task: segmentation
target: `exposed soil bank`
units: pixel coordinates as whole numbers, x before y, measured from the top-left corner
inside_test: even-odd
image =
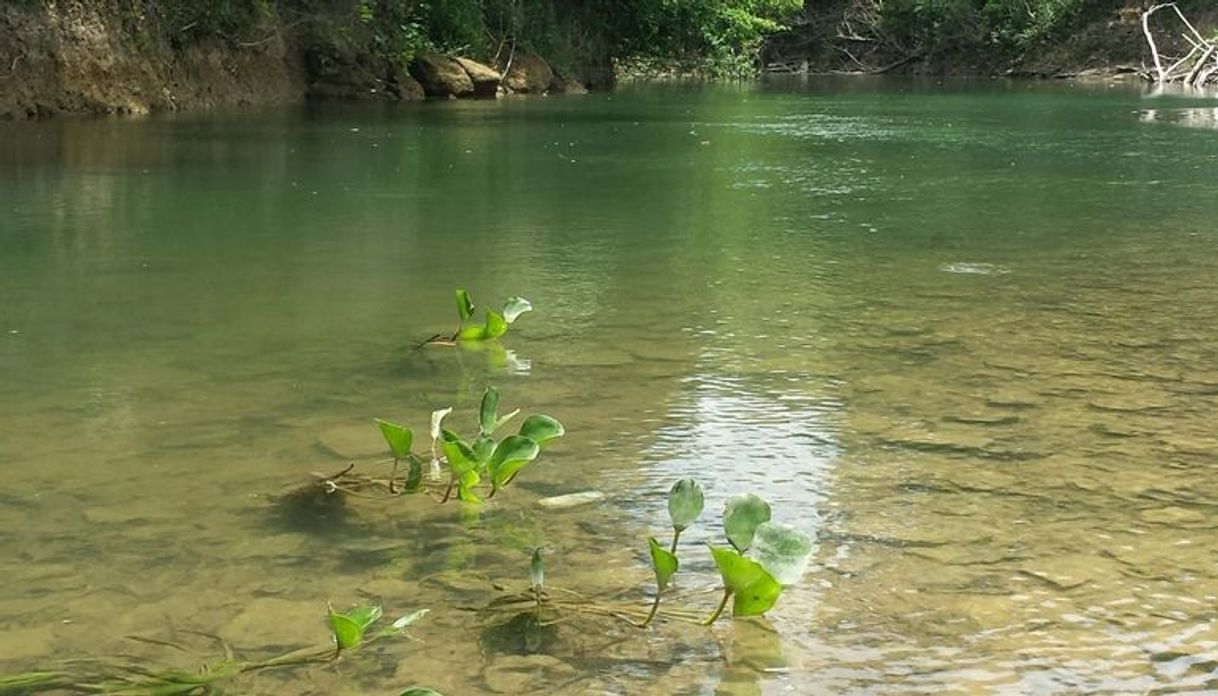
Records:
[[[60,114],[123,114],[301,102],[306,99],[370,100],[407,100],[435,96],[492,97],[505,92],[581,91],[587,82],[604,82],[605,71],[590,77],[569,75],[553,70],[539,57],[520,50],[511,55],[517,60],[497,86],[493,82],[507,65],[490,67],[464,60],[459,64],[481,87],[475,92],[429,85],[419,64],[402,65],[378,56],[370,45],[362,45],[358,32],[347,31],[340,16],[282,17],[270,11],[240,37],[184,38],[190,27],[173,27],[118,0],[46,0],[42,2],[0,3],[0,118],[34,118]]]

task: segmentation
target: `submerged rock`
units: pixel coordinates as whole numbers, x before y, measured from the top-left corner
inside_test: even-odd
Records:
[[[567,682],[578,675],[578,670],[560,659],[549,655],[542,654],[524,655],[507,655],[496,658],[486,669],[483,674],[487,687],[492,691],[498,693],[520,694],[532,692],[535,688],[539,692],[546,690],[546,686]]]
[[[332,427],[317,436],[316,446],[319,450],[336,458],[344,460],[368,459],[388,454],[386,442],[371,423],[353,423]]]
[[[328,635],[326,624],[326,607],[314,601],[300,601],[266,597],[251,600],[242,606],[240,613],[231,620],[219,631],[219,635],[227,642],[237,647],[262,649],[289,646],[324,644]]]
[[[599,502],[605,498],[605,494],[599,491],[585,491],[545,498],[537,501],[537,506],[548,510],[563,510]]]

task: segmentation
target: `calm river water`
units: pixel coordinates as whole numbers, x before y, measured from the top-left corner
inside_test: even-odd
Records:
[[[245,656],[327,641],[324,610],[379,598],[390,614],[431,607],[408,640],[384,643],[333,666],[262,673],[230,686],[235,694],[392,694],[421,683],[449,693],[659,694],[1132,693],[1218,690],[1218,194],[1218,141],[1212,101],[1143,97],[1136,89],[994,82],[947,84],[847,80],[729,88],[636,88],[585,97],[0,125],[0,665],[7,671],[118,653],[186,665],[176,651],[126,641],[131,634],[219,649],[191,631],[219,635]],[[528,550],[544,547],[550,586],[647,605],[646,536],[666,534],[665,490],[684,475],[704,483],[709,510],[685,546],[676,604],[707,612],[715,602],[715,570],[696,542],[714,538],[725,498],[749,490],[770,499],[776,516],[817,536],[813,566],[764,621],[727,621],[707,630],[669,620],[648,631],[577,616],[529,636],[468,609],[528,583]],[[349,502],[345,514],[314,520],[286,516],[266,498],[316,473],[384,457],[372,417],[404,421],[425,441],[429,411],[452,404],[465,431],[486,383],[500,387],[505,404],[562,418],[569,433],[480,512],[418,499]],[[419,339],[453,327],[455,286],[489,306],[518,293],[534,303],[496,350],[414,349]],[[536,508],[539,497],[591,489],[606,492],[603,503],[559,513]]]

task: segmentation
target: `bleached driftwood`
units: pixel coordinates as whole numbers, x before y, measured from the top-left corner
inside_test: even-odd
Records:
[[[1160,85],[1176,82],[1187,86],[1200,87],[1208,83],[1218,72],[1218,42],[1201,34],[1173,1],[1153,5],[1141,14],[1142,29],[1151,52],[1155,73],[1155,81]],[[1186,30],[1180,35],[1192,48],[1183,56],[1178,58],[1164,56],[1160,53],[1155,36],[1150,24],[1151,17],[1160,10],[1171,8],[1174,12],[1176,17]],[[1164,67],[1165,59],[1172,62],[1168,67]]]

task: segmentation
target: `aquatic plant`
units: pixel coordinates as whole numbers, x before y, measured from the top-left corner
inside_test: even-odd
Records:
[[[435,334],[420,345],[454,345],[459,341],[480,341],[499,338],[507,333],[509,327],[522,314],[533,310],[532,304],[526,299],[514,296],[507,299],[501,311],[497,312],[489,308],[485,310],[484,324],[467,325],[468,321],[474,316],[475,306],[469,293],[463,289],[456,289],[456,300],[459,319],[458,327],[451,335]]]
[[[380,631],[368,632],[383,614],[380,606],[362,606],[340,615],[329,608],[329,621],[335,645],[295,650],[262,660],[242,661],[235,658],[230,647],[219,639],[225,656],[213,662],[206,662],[194,671],[172,668],[155,668],[126,658],[65,661],[55,668],[0,676],[0,695],[9,696],[47,692],[93,694],[108,694],[112,696],[165,696],[181,694],[217,693],[220,683],[250,672],[314,664],[324,664],[339,658],[344,651],[352,651],[386,638],[403,634],[407,628],[429,612],[425,608],[402,616]],[[131,640],[150,645],[170,648],[185,654],[194,653],[189,647],[168,641],[132,636]],[[436,694],[428,690],[419,690],[420,694]]]
[[[796,583],[807,568],[813,549],[812,538],[794,527],[770,521],[771,511],[769,504],[754,494],[732,497],[724,508],[723,525],[728,546],[707,545],[723,582],[722,599],[708,617],[685,608],[666,608],[664,616],[708,627],[721,617],[730,600],[733,604],[732,615],[738,617],[758,616],[765,613],[773,607],[786,586]],[[634,605],[613,601],[602,601],[562,587],[560,595],[546,591],[540,552],[534,552],[531,562],[531,585],[529,590],[496,598],[484,609],[493,612],[517,612],[519,617],[527,607],[529,619],[537,625],[549,625],[562,619],[562,613],[583,614],[612,617],[642,628],[648,627],[660,614],[661,601],[680,567],[677,551],[680,537],[700,516],[704,507],[704,491],[694,479],[683,479],[674,484],[668,494],[668,511],[673,531],[672,539],[667,548],[655,537],[648,538],[648,548],[657,590],[646,613]],[[547,609],[560,616],[543,621],[542,612]]]
[[[675,483],[670,490],[667,501],[668,510],[673,529],[673,534],[670,547],[666,550],[655,537],[649,538],[649,551],[656,580],[657,589],[652,606],[641,626],[646,627],[653,621],[658,611],[663,593],[672,578],[679,569],[679,560],[676,553],[680,535],[687,528],[700,516],[704,506],[704,494],[699,484],[694,479],[682,479]]]
[[[330,476],[320,476],[316,482],[279,498],[298,507],[321,509],[315,498],[345,493],[367,498],[387,492],[389,497],[425,491],[432,493],[441,503],[450,500],[455,492],[458,499],[468,503],[479,503],[513,482],[524,467],[538,458],[547,444],[566,433],[561,422],[546,414],[533,414],[524,419],[516,433],[497,440],[494,434],[519,414],[519,408],[503,415],[499,413],[500,393],[494,386],[485,389],[481,400],[476,435],[466,438],[443,425],[453,408],[434,410],[430,420],[430,462],[412,452],[413,432],[404,425],[382,419],[373,420],[390,450],[392,467],[387,479],[354,472],[354,464]],[[398,475],[403,463],[407,465],[405,475]],[[442,475],[446,468],[448,473],[447,479]]]
[[[730,599],[733,603],[733,616],[751,616],[763,614],[773,607],[786,585],[795,583],[805,570],[813,549],[812,538],[792,527],[771,522],[771,510],[768,503],[754,494],[730,498],[724,512],[724,531],[730,546],[726,547],[708,545],[723,582],[723,595],[715,610],[702,623],[709,626],[720,617]]]

